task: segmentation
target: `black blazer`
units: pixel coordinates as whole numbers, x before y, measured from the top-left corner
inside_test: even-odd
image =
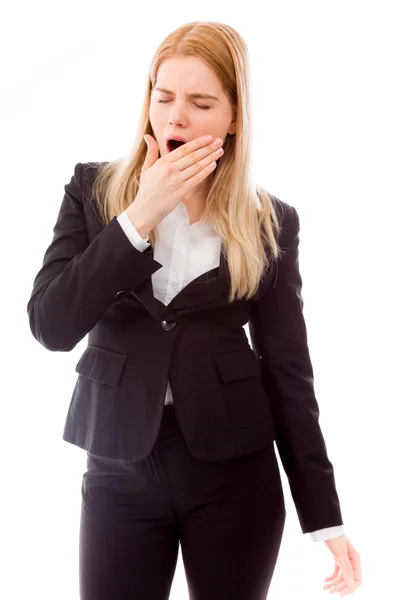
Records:
[[[101,456],[137,461],[149,456],[158,434],[169,376],[177,414],[185,440],[192,454],[202,460],[211,461],[227,459],[261,449],[275,440],[288,479],[303,533],[343,524],[332,467],[318,421],[319,411],[313,388],[313,371],[309,353],[301,292],[302,281],[299,269],[299,217],[295,208],[273,196],[283,227],[280,245],[286,254],[261,282],[257,294],[251,300],[228,303],[229,269],[221,248],[220,265],[193,280],[166,306],[153,295],[151,277],[162,265],[154,259],[152,245],[142,252],[133,247],[116,218],[104,227],[90,198],[89,187],[98,163],[76,163],[71,181],[66,185],[52,240],[44,255],[43,264],[36,276],[27,308],[32,335],[48,350],[69,352],[88,334],[88,344],[76,366],[77,378],[65,423],[62,439]],[[251,347],[243,327],[247,322],[249,326]]]

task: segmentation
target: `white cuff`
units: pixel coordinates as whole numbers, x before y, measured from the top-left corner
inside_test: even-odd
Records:
[[[144,250],[151,244],[148,241],[149,237],[143,238],[141,237],[131,221],[128,216],[125,209],[117,218],[118,222],[120,223],[121,227],[128,238],[133,245],[140,251]]]
[[[344,527],[341,525],[336,526],[325,528],[311,532],[310,533],[311,537],[314,542],[323,541],[334,538],[339,537],[344,534]]]

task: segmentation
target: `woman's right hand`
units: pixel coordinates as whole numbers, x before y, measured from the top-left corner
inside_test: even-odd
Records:
[[[224,153],[221,147],[222,139],[217,146],[211,141],[205,141],[205,135],[184,144],[160,158],[158,145],[152,136],[146,133],[145,140],[148,146],[147,155],[141,171],[141,176],[139,189],[135,199],[126,211],[128,215],[134,225],[141,228],[142,238],[177,206],[190,189],[202,182],[215,169],[217,160]],[[222,152],[217,153],[220,147]]]

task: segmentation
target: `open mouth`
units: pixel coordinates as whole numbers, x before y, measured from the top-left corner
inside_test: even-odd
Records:
[[[185,142],[178,140],[171,139],[167,141],[167,146],[168,152],[171,152],[179,147],[185,143]]]

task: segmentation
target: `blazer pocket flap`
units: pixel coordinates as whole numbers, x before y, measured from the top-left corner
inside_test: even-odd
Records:
[[[86,349],[79,360],[75,368],[76,372],[83,376],[97,381],[106,385],[113,386],[117,385],[120,380],[127,359],[126,355],[102,347],[90,345]]]
[[[252,349],[240,348],[221,353],[213,355],[220,376],[223,381],[233,381],[261,374],[260,371],[256,356]]]

